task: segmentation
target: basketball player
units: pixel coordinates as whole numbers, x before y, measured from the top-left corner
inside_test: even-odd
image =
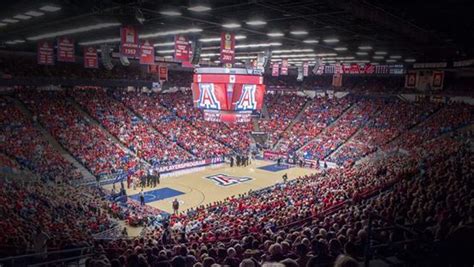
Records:
[[[179,207],[179,203],[177,199],[176,200],[176,197],[172,203],[173,210],[174,214],[178,214]]]

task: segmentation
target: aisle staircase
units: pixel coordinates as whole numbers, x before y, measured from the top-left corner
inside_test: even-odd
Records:
[[[15,103],[18,108],[22,111],[24,115],[32,121],[34,126],[42,133],[44,137],[52,146],[55,149],[69,162],[73,164],[80,172],[83,176],[86,181],[91,181],[96,179],[94,175],[82,164],[65,149],[50,133],[46,128],[45,128],[38,122],[33,121],[33,115],[31,112],[22,102],[15,98],[9,98]]]
[[[300,121],[301,117],[303,117],[305,111],[308,106],[311,105],[312,101],[312,99],[307,101],[306,102],[301,109],[297,115],[288,125],[282,133],[283,134],[284,134],[288,133],[297,122]],[[274,149],[279,147],[281,143],[282,138],[280,137],[277,141],[273,147]]]
[[[316,136],[312,139],[301,146],[296,152],[298,153],[302,152],[301,151],[305,146],[318,140],[319,136],[326,133],[328,129],[334,125],[346,114],[356,106],[356,103],[354,103],[341,113],[341,115],[334,120],[334,121],[329,124]]]
[[[94,119],[92,115],[87,112],[74,98],[70,97],[68,97],[67,101],[72,104],[72,105],[86,120],[95,125],[99,127],[106,135],[110,140],[116,144],[125,152],[136,157],[140,160],[140,162],[145,164],[146,166],[150,166],[150,164],[146,161],[140,158],[138,158],[137,154],[133,151],[131,150],[114,135],[107,130],[101,123]]]

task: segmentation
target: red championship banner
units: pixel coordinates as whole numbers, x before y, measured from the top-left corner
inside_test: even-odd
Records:
[[[410,72],[406,74],[405,79],[405,88],[415,88],[417,83],[417,73],[415,72]]]
[[[221,34],[220,61],[225,64],[228,63],[232,64],[234,62],[235,52],[235,33],[223,32]]]
[[[360,74],[360,68],[358,64],[351,64],[350,67],[350,74]]]
[[[163,81],[167,81],[168,79],[168,70],[167,66],[160,66],[158,67],[159,75],[159,80]]]
[[[185,62],[189,62],[190,58],[190,46],[189,41],[187,37],[183,35],[176,35],[175,38],[175,60]]]
[[[288,59],[284,59],[283,58],[282,63],[280,70],[280,75],[288,75]]]
[[[154,64],[150,64],[149,66],[148,64],[148,73],[159,73],[159,66]]]
[[[140,59],[139,57],[140,64],[148,65],[153,64],[155,59],[154,56],[154,46],[148,41],[144,41],[140,46]]]
[[[338,73],[336,73],[333,75],[332,86],[337,87],[341,87],[342,85],[342,74]]]
[[[432,85],[432,89],[441,89],[443,88],[444,78],[444,71],[433,71]]]
[[[66,37],[59,37],[57,40],[57,60],[60,62],[75,62],[75,48],[73,39]]]
[[[279,76],[279,63],[275,62],[274,64],[273,62],[272,69],[272,76],[276,77]]]
[[[97,49],[94,47],[84,47],[83,54],[84,64],[84,68],[99,68],[98,57]]]
[[[51,42],[45,41],[40,41],[38,42],[37,53],[37,63],[43,65],[54,65],[54,50],[53,45]]]
[[[125,26],[121,28],[121,47],[120,52],[122,56],[130,57],[134,58],[138,55],[139,45],[138,41],[139,37],[138,38],[138,33],[135,28],[136,27],[130,26]]]
[[[306,60],[304,63],[303,61],[303,76],[306,77],[309,75],[309,64]]]

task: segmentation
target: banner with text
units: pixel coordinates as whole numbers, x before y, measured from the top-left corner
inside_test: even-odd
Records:
[[[57,60],[60,62],[75,62],[75,48],[73,39],[66,37],[59,37],[57,40]]]
[[[189,41],[187,37],[183,35],[176,35],[175,38],[175,60],[185,62],[189,62],[190,58],[190,46]]]
[[[139,58],[140,63],[145,65],[154,64],[154,47],[149,41],[145,41],[141,44],[140,49],[140,60]]]
[[[54,50],[53,45],[51,42],[45,41],[40,41],[38,42],[37,53],[37,60],[38,64],[45,65],[54,65],[55,61],[54,60]]]
[[[304,63],[303,61],[303,76],[306,77],[309,75],[309,64],[306,60]]]
[[[87,68],[97,68],[99,67],[98,60],[98,56],[97,49],[94,47],[84,47],[83,57],[84,61],[84,67]]]
[[[288,59],[283,59],[281,65],[280,71],[280,75],[288,75]]]
[[[272,76],[276,77],[279,76],[279,63],[275,62],[274,64],[273,62],[272,69]]]
[[[122,56],[135,58],[138,55],[139,45],[138,41],[139,37],[138,38],[138,33],[135,28],[136,27],[130,26],[125,26],[121,28],[121,47],[120,52]]]
[[[168,79],[168,70],[167,66],[159,66],[159,79],[162,81],[167,81]]]
[[[235,33],[223,32],[221,33],[220,54],[220,59],[221,63],[225,63],[223,64],[230,63],[230,64],[234,63],[235,51]]]

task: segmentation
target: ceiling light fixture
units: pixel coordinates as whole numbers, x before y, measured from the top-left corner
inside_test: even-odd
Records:
[[[284,34],[280,32],[270,32],[272,33],[267,33],[267,36],[272,37],[280,37],[284,36]]]
[[[119,23],[100,23],[94,25],[79,27],[80,28],[71,29],[55,32],[43,34],[40,35],[27,37],[27,40],[31,40],[32,41],[59,36],[64,35],[69,35],[77,33],[86,32],[87,32],[100,29],[118,26],[122,25]]]
[[[416,59],[410,58],[408,58],[404,60],[405,62],[410,63],[416,62]]]
[[[157,47],[169,46],[173,46],[176,44],[173,42],[167,42],[163,43],[156,43],[152,46]]]
[[[372,46],[359,46],[358,48],[361,50],[371,50],[372,48]]]
[[[322,40],[326,43],[338,43],[339,41],[339,39],[335,38],[330,38]]]
[[[387,59],[386,62],[389,63],[393,63],[397,61],[394,59]]]
[[[1,20],[6,23],[16,23],[20,21],[15,19],[6,18],[6,19]]]
[[[61,8],[61,7],[47,5],[45,6],[44,6],[40,8],[39,9],[43,11],[50,12],[54,12],[62,9]]]
[[[365,56],[369,54],[366,52],[356,52],[356,55],[363,56]]]
[[[32,18],[31,16],[23,15],[24,14],[21,14],[14,16],[15,19],[28,20]]]
[[[373,59],[384,59],[384,56],[373,56]]]
[[[399,59],[403,58],[399,55],[393,55],[389,57],[392,59]]]
[[[173,49],[169,49],[171,50],[164,50],[156,51],[156,53],[164,54],[169,53],[173,53],[176,51]]]
[[[271,52],[275,54],[281,53],[285,53],[302,52],[312,52],[315,50],[311,49],[288,49],[284,50],[275,50]]]
[[[207,43],[208,42],[220,42],[221,38],[219,37],[213,37],[211,38],[203,38],[199,39],[199,41]],[[237,35],[236,34],[235,39],[238,40],[246,39],[246,36],[244,35]]]
[[[308,34],[308,32],[303,30],[299,30],[295,31],[291,31],[290,33],[294,35],[304,35]]]
[[[221,25],[225,28],[233,29],[234,28],[239,28],[241,25],[237,23],[228,23]]]
[[[387,52],[383,51],[375,51],[374,54],[377,55],[387,55]]]
[[[250,20],[252,21],[247,21],[246,24],[253,26],[259,26],[267,24],[268,23],[262,20]]]
[[[162,10],[164,11],[160,11],[159,13],[166,16],[178,16],[182,15],[182,13],[176,10]]]
[[[337,47],[335,48],[334,49],[334,50],[339,51],[346,51],[349,49],[346,47]]]
[[[276,46],[280,46],[283,44],[275,42],[273,43],[268,43],[252,44],[248,44],[236,45],[235,48],[247,48],[264,47]]]
[[[36,17],[43,16],[44,14],[43,12],[35,11],[27,11],[29,12],[25,12],[25,14],[31,16]]]
[[[308,39],[303,41],[305,43],[312,44],[316,44],[320,42],[317,40],[312,39]]]

